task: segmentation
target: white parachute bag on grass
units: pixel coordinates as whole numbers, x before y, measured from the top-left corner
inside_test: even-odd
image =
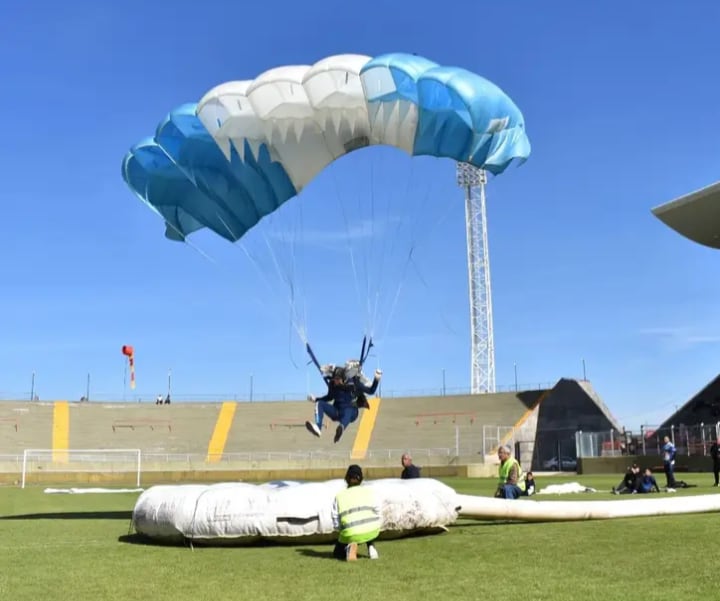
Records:
[[[188,540],[197,543],[217,545],[242,545],[265,541],[297,543],[321,543],[335,540],[337,535],[332,522],[332,509],[335,495],[347,485],[342,479],[323,482],[303,483],[283,481],[257,485],[245,483],[228,483],[209,485],[167,485],[150,487],[138,499],[133,512],[132,524],[138,534],[163,542],[178,543]],[[430,479],[401,480],[397,479],[382,479],[363,483],[375,490],[382,514],[381,538],[396,538],[413,534],[442,532],[458,518],[457,496],[454,490],[438,481]]]

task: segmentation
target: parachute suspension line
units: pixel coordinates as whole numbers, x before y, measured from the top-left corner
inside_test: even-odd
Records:
[[[242,241],[240,241],[239,247],[250,260],[251,263],[256,270],[261,276],[261,278],[267,287],[269,292],[274,296],[275,293],[266,272],[262,268],[258,260],[253,255]],[[225,221],[220,214],[216,214],[217,217],[228,232],[233,238],[238,239],[238,237],[229,225]],[[256,296],[255,299],[262,307],[262,304]],[[291,297],[288,302],[292,303]],[[302,335],[298,332],[302,339]]]
[[[392,319],[407,275],[407,268],[410,262],[414,248],[411,248],[408,254],[408,257],[403,267],[401,279],[399,278],[398,284],[391,306],[385,326],[383,330],[382,337],[386,335],[389,330]]]
[[[400,236],[396,234],[388,237],[391,239],[389,251],[387,249],[387,244],[388,236],[383,237],[382,249],[380,255],[381,259],[378,277],[378,282],[382,284],[387,258],[394,257],[395,248]],[[405,190],[401,197],[401,206],[407,206],[412,182],[414,178],[416,161],[410,159],[410,171],[406,181]],[[373,324],[379,323],[379,314],[381,298],[380,291],[378,290],[375,301],[375,305],[373,313]],[[393,221],[391,213],[392,203],[388,201],[387,208],[387,213],[385,217],[385,223],[390,225]],[[396,304],[399,297],[400,284],[398,284],[398,292],[395,296],[392,307]],[[400,227],[398,226],[398,234]]]
[[[351,263],[356,294],[356,300],[362,310],[362,306],[358,274],[354,251],[349,236],[347,236],[346,240]],[[344,224],[345,226],[346,234],[350,234],[350,228],[349,221],[345,205],[343,201],[343,196],[334,170],[332,170],[332,178],[336,189],[336,193],[340,206]]]
[[[201,249],[199,247],[188,241],[184,234],[177,228],[169,222],[165,221],[166,226],[170,228],[182,239],[185,244],[197,252],[201,256],[213,264],[217,265],[217,263],[214,259]]]
[[[424,240],[431,240],[442,224],[446,222],[448,218],[456,208],[451,203],[447,203],[444,211],[441,215],[439,219],[433,221],[427,229],[423,231]],[[426,290],[431,291],[430,286],[422,273],[419,265],[413,256],[412,261],[412,266],[415,273]],[[451,326],[447,318],[447,314],[443,308],[438,305],[437,311],[446,329],[457,336],[458,332]],[[428,298],[434,298],[430,294]]]
[[[406,267],[412,266],[413,270],[426,290],[431,291],[430,286],[422,274],[414,256],[414,251],[417,245],[418,230],[417,229],[417,222],[411,222],[412,228],[412,246],[407,260]],[[441,218],[433,221],[427,229],[423,231],[423,242],[430,240],[441,224],[445,222],[453,209],[452,205],[448,203],[445,211]],[[454,335],[458,335],[457,331],[451,326],[443,309],[440,307],[438,312],[445,327]],[[421,208],[418,214],[424,214],[427,202],[431,197],[431,188],[428,186],[427,193],[422,197]],[[398,293],[395,298],[391,312],[391,318],[394,313],[396,303],[399,298],[400,288],[398,288]],[[385,333],[390,328],[390,317],[386,325]],[[403,269],[403,282],[407,274]],[[432,299],[432,294],[427,297]]]
[[[373,245],[375,228],[375,184],[374,153],[370,157],[370,246],[372,250]],[[372,332],[373,326],[371,319],[370,278],[369,269],[370,271],[370,262],[367,258],[371,251],[364,253],[365,267],[366,307],[366,332]]]
[[[415,228],[411,226],[410,248],[401,270],[401,275],[398,281],[396,291],[392,303],[390,311],[383,330],[383,338],[389,330],[400,296],[400,294],[408,275],[409,267],[413,259],[413,254],[415,250],[416,244],[414,233]],[[424,206],[431,194],[431,187],[427,185],[421,206]],[[420,210],[417,214],[424,214]]]
[[[301,321],[298,317],[295,306],[295,290],[291,272],[290,276],[283,272],[278,262],[277,257],[265,233],[263,237],[271,256],[277,272],[280,277],[288,286],[289,292],[288,302],[290,307],[290,317],[291,323],[303,343],[306,342],[306,333]],[[273,292],[267,274],[263,271],[256,258],[252,255],[244,244],[240,244],[241,248],[259,272],[260,272],[270,291]],[[220,215],[217,215],[224,227],[226,228],[233,238],[237,239],[238,237]]]
[[[290,317],[292,325],[303,343],[307,342],[303,326],[298,322],[294,304],[294,289],[292,283],[283,272],[278,263],[276,255],[267,237],[264,233],[263,237],[271,257],[276,270],[281,280],[285,281],[289,289],[289,294],[288,301],[290,308]],[[240,248],[251,261],[251,262],[261,274],[271,293],[273,292],[272,287],[266,274],[263,270],[258,261],[249,251],[244,244],[240,243]],[[232,230],[226,222],[218,215],[224,227],[226,228],[233,238],[238,238]]]
[[[301,274],[298,262],[298,256],[300,256],[298,249],[302,240],[300,239],[304,230],[304,202],[297,202],[297,218],[293,221],[294,228],[290,235],[290,239],[288,245],[291,257],[291,262],[290,277],[293,283],[293,289],[301,298],[298,300],[295,296],[294,312],[295,318],[299,320],[302,325],[302,340],[304,344],[307,344],[308,335],[307,306],[306,298],[303,292],[300,282],[305,281]]]
[[[421,273],[417,264],[413,259],[411,263],[418,278],[425,288],[430,292],[430,287],[429,285]],[[441,308],[438,312],[440,316],[444,326],[454,335],[458,335],[458,333],[449,323],[444,312]]]
[[[292,280],[284,273],[279,264],[275,253],[268,239],[266,234],[262,234],[270,253],[277,272],[281,279],[287,284],[289,291],[289,302],[291,322],[297,333],[303,343],[307,343],[307,337],[304,329],[301,324],[298,323],[295,302],[295,289]]]

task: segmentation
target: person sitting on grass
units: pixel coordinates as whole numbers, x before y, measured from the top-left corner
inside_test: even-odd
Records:
[[[613,486],[612,493],[615,494],[633,494],[637,493],[638,483],[640,476],[640,467],[636,464],[634,464],[628,468],[623,479],[623,480],[617,488]]]
[[[643,473],[638,480],[638,484],[637,493],[643,493],[660,492],[657,482],[650,468],[646,468]]]
[[[498,469],[498,487],[495,493],[495,497],[507,499],[518,499],[523,493],[518,483],[522,480],[522,469],[519,463],[512,455],[509,446],[501,446],[498,450],[498,457],[500,461]]]

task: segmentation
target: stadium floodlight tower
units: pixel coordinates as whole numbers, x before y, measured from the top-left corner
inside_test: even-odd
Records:
[[[471,328],[471,393],[495,393],[495,365],[490,270],[488,244],[485,188],[487,177],[485,171],[467,163],[459,162],[457,166],[457,184],[465,190],[466,232]]]

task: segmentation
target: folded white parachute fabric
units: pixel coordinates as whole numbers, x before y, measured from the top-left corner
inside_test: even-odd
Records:
[[[226,483],[210,485],[168,485],[151,487],[140,496],[134,508],[132,522],[137,533],[159,541],[179,543],[188,540],[198,543],[217,545],[242,545],[267,540],[295,543],[301,542],[316,543],[334,541],[337,535],[332,522],[332,508],[335,495],[346,486],[342,479],[323,482],[304,483],[281,481],[257,485],[245,483]],[[382,513],[382,538],[396,538],[412,534],[442,532],[459,517],[456,491],[440,482],[430,479],[401,480],[397,479],[382,479],[363,483],[375,490]]]
[[[593,488],[581,485],[580,483],[575,482],[566,483],[549,485],[538,491],[538,494],[561,494],[584,493],[593,493],[598,491]]]
[[[100,488],[45,488],[43,492],[47,494],[94,494],[101,493],[105,494],[110,493],[132,493],[143,492],[144,488],[136,488],[128,489],[124,488],[120,489]]]

